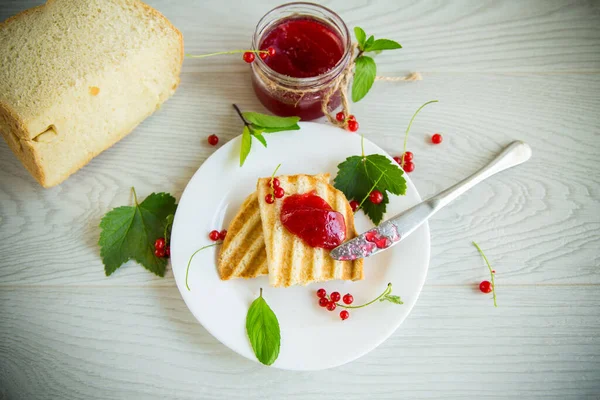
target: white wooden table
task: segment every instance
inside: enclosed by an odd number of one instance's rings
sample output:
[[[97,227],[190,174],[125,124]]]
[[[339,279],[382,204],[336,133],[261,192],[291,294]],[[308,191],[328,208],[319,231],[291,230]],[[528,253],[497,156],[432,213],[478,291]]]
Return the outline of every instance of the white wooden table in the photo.
[[[366,356],[346,366],[323,372],[299,373],[266,368],[242,358],[215,340],[198,324],[181,300],[170,271],[161,280],[131,262],[106,279],[97,246],[100,218],[112,207],[128,204],[132,185],[142,197],[154,191],[168,191],[179,197],[190,177],[214,149],[206,144],[206,137],[215,132],[225,142],[242,131],[231,105],[234,101],[247,110],[263,111],[250,88],[248,67],[235,56],[202,60],[186,60],[181,85],[175,96],[125,140],[112,147],[59,187],[46,190],[39,188],[2,141],[0,152],[0,399],[314,399],[319,398],[358,399],[600,399],[600,2],[588,1],[334,1],[324,2],[339,13],[351,27],[360,25],[369,33],[399,40],[405,49],[378,56],[379,73],[393,77],[419,70],[425,79],[416,83],[376,83],[372,92],[352,110],[361,122],[361,133],[395,155],[401,152],[402,134],[414,109],[429,99],[441,100],[418,115],[408,146],[415,154],[416,171],[410,175],[423,197],[435,193],[477,169],[514,138],[526,140],[535,152],[530,162],[487,181],[440,213],[432,222],[432,256],[427,282],[413,313],[389,340]],[[256,21],[278,2],[150,0],[184,33],[187,52],[199,53],[247,47]],[[489,273],[471,243],[478,240],[497,270],[498,309],[493,308],[491,298],[475,288]],[[0,20],[42,1],[0,0]],[[444,144],[434,147],[426,142],[431,132],[444,132]]]

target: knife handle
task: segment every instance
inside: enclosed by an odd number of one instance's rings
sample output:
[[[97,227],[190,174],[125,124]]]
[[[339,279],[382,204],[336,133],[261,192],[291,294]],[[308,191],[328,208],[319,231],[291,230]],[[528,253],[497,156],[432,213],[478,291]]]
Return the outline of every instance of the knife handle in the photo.
[[[521,141],[514,141],[509,145],[493,160],[474,174],[425,201],[431,210],[429,216],[445,206],[480,182],[497,173],[507,169],[521,164],[530,159],[532,151],[529,145]]]

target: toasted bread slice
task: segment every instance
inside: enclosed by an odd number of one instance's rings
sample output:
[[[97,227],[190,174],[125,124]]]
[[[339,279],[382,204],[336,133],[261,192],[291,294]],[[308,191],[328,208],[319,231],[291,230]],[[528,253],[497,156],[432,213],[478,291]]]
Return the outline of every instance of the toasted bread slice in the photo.
[[[218,270],[221,280],[227,280],[234,278],[254,278],[268,273],[266,252],[265,247],[258,200],[257,193],[255,192],[246,198],[240,209],[228,227],[228,232],[220,251],[218,261]]]
[[[265,197],[270,191],[269,186],[270,178],[262,178],[258,180],[257,191],[265,243],[270,285],[277,287],[286,287],[297,284],[304,285],[311,283],[336,279],[347,280],[363,280],[363,260],[347,261],[337,261],[329,256],[329,250],[311,247],[307,245],[298,237],[289,232],[280,221],[280,214],[282,203],[279,199],[272,204],[265,203]],[[329,203],[334,210],[340,212],[344,217],[346,225],[346,240],[357,236],[354,224],[354,216],[350,205],[344,194],[329,184],[329,174],[312,176],[306,175],[278,176],[281,186],[287,195],[307,193],[313,191]]]

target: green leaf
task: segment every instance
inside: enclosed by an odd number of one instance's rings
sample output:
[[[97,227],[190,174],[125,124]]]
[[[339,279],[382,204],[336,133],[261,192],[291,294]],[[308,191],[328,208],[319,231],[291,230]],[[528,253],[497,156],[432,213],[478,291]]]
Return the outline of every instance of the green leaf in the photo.
[[[248,127],[244,126],[241,143],[240,156],[240,165],[241,167],[244,163],[251,149],[252,141],[252,136]]]
[[[270,365],[274,363],[279,355],[280,347],[280,327],[276,316],[262,296],[262,288],[261,294],[251,305],[248,311],[246,321],[246,330],[255,355],[260,362],[266,365]]]
[[[366,49],[370,48],[372,44],[373,44],[375,40],[373,35],[371,35],[367,40],[365,43],[364,48],[365,49]]]
[[[388,294],[387,294],[379,300],[381,301],[379,302],[388,301],[397,304],[404,304],[400,297],[400,296]]]
[[[380,154],[374,154],[366,157],[366,161],[365,165],[369,176],[374,182],[383,172],[383,176],[376,187],[379,189],[383,189],[390,192],[395,195],[404,195],[406,191],[406,182],[403,176],[404,172],[395,162]]]
[[[388,50],[399,49],[403,47],[398,43],[392,40],[386,39],[378,39],[373,42],[369,47],[364,50],[367,51],[377,51]]]
[[[355,74],[352,89],[352,101],[357,102],[365,96],[373,85],[376,75],[376,65],[373,59],[367,56],[361,56],[355,60]]]
[[[338,172],[334,180],[334,186],[338,189],[342,191],[349,200],[353,199],[363,204],[361,206],[366,215],[377,225],[382,221],[389,199],[388,192],[397,195],[404,195],[406,191],[406,182],[403,176],[403,172],[396,163],[394,163],[384,156],[378,154],[375,154],[364,157],[360,156],[353,156],[348,158],[343,162],[338,165]],[[367,200],[365,200],[374,188],[382,192],[383,196],[383,201],[379,204],[374,204]]]
[[[260,127],[263,131],[265,133],[271,133],[284,131],[299,130],[300,130],[300,126],[296,123],[296,124],[286,127],[282,128],[278,128],[270,127],[271,128]]]
[[[267,147],[267,143],[266,140],[262,134],[263,133],[256,133],[255,132],[254,137],[259,140],[260,144],[261,142],[265,148]]]
[[[102,219],[100,223],[101,232],[99,240],[100,252],[105,268],[106,276],[110,275],[123,264],[132,259],[160,277],[164,276],[168,259],[156,257],[154,253],[154,243],[156,239],[164,235],[168,216],[174,214],[177,207],[175,198],[167,193],[152,193],[142,203],[131,206],[118,207],[107,213]]]
[[[289,127],[298,123],[301,117],[281,117],[269,115],[262,114],[253,112],[245,112],[241,115],[249,122],[259,127],[268,128],[285,128]]]
[[[364,45],[366,41],[366,35],[365,31],[361,28],[360,27],[356,27],[355,26],[354,31],[357,41],[359,45],[359,49],[364,50]]]
[[[170,242],[172,227],[174,220],[174,214],[169,214],[165,219],[165,226],[163,236],[165,240],[166,244],[169,244]]]

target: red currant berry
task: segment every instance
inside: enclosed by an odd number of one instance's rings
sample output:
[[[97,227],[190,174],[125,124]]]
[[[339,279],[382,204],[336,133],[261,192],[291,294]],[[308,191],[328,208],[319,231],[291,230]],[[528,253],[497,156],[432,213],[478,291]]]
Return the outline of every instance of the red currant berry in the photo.
[[[274,56],[276,54],[276,50],[272,47],[270,47],[267,49],[269,56]]]
[[[317,290],[317,296],[320,298],[324,298],[326,295],[327,294],[325,289],[322,288]]]
[[[265,197],[265,202],[268,204],[273,204],[275,199],[273,195],[271,194],[267,194]]]
[[[346,310],[342,310],[340,313],[340,318],[343,320],[345,320],[349,318],[349,312]]]
[[[330,295],[330,300],[334,302],[338,302],[340,300],[341,296],[339,292],[332,292]]]
[[[220,234],[219,231],[215,230],[212,230],[209,234],[209,236],[210,240],[214,241],[218,241],[219,239]]]
[[[163,238],[157,238],[154,244],[155,249],[161,249],[165,247],[165,239]]]
[[[442,143],[443,139],[442,135],[438,133],[437,133],[433,135],[431,139],[433,144],[438,144]]]
[[[401,157],[397,156],[393,157],[394,161],[398,164],[401,165],[402,161]]]
[[[342,301],[346,304],[352,304],[353,300],[354,300],[352,295],[348,293],[343,296]]]
[[[412,161],[413,159],[413,153],[409,151],[407,151],[403,154],[403,158],[404,162]]]
[[[170,246],[166,246],[168,247],[165,247],[165,255],[166,257],[170,257],[171,253],[170,250]]]
[[[354,115],[349,115],[348,117],[348,121],[356,121],[356,119]]]
[[[161,258],[165,256],[165,249],[163,248],[161,249],[155,249],[154,253],[156,257],[157,257]]]
[[[329,301],[327,305],[327,310],[330,311],[334,311],[336,308],[336,303],[332,301]]]
[[[349,203],[351,207],[353,212],[356,212],[358,209],[360,205],[356,200],[353,200]]]
[[[227,234],[227,230],[221,230],[219,233],[219,238],[220,240],[224,240],[225,239]]]
[[[243,55],[243,60],[247,63],[252,63],[255,59],[255,54],[251,52],[245,52]]]
[[[374,204],[380,204],[383,200],[383,194],[378,190],[374,190],[370,193],[369,197],[370,201]]]
[[[319,299],[319,305],[322,307],[327,307],[329,304],[329,300],[325,297],[323,297]]]
[[[479,286],[480,291],[484,293],[488,293],[492,292],[492,283],[486,280],[484,281],[482,281]]]
[[[280,187],[276,187],[274,190],[274,194],[276,198],[281,198],[283,197],[285,193],[284,189]]]
[[[216,146],[218,144],[219,140],[218,136],[213,134],[208,137],[208,143],[213,146]]]
[[[280,186],[280,180],[279,182],[278,178],[273,178],[271,183],[272,183],[273,188],[281,187]]]
[[[259,54],[259,57],[263,60],[264,60],[270,55],[266,52],[262,52],[262,50]]]
[[[359,125],[357,121],[355,120],[349,120],[347,124],[348,128],[348,130],[352,132],[356,132],[359,128]]]
[[[405,172],[409,173],[413,171],[414,171],[415,167],[414,163],[410,161],[408,161],[404,163],[404,167],[403,168]]]
[[[345,114],[342,112],[338,112],[336,115],[336,120],[340,122],[343,122],[345,119]]]

